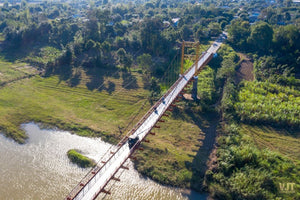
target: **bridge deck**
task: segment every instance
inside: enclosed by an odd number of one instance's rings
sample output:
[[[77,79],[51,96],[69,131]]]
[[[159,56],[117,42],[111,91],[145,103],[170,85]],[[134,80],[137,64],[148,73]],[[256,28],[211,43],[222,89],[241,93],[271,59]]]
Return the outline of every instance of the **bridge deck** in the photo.
[[[153,107],[151,108],[129,133],[130,139],[126,137],[122,140],[114,150],[112,155],[92,169],[72,191],[66,198],[68,200],[74,199],[75,200],[86,200],[95,199],[100,192],[104,192],[105,187],[132,154],[146,137],[154,126],[167,110],[175,99],[193,77],[195,73],[203,68],[210,60],[219,48],[225,36],[224,35],[216,41],[211,46],[199,59],[195,64],[194,64],[182,75],[178,79]]]

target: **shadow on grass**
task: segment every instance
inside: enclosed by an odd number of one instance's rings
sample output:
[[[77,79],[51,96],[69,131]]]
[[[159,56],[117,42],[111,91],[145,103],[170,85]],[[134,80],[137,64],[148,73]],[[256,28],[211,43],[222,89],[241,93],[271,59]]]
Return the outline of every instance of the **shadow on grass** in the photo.
[[[3,42],[1,46],[2,46],[2,50],[1,53],[6,61],[11,62],[13,62],[21,60],[25,58],[29,55],[32,50],[32,49],[27,48],[27,49],[24,48],[20,49],[16,49],[11,47],[7,48],[6,47],[7,43],[5,42]]]
[[[219,117],[217,113],[215,112],[211,112],[207,113],[204,115],[199,115],[190,110],[188,112],[195,124],[205,133],[205,137],[203,140],[199,139],[199,142],[202,142],[202,144],[198,150],[197,153],[192,162],[186,162],[186,167],[191,169],[192,171],[191,187],[196,190],[199,191],[205,191],[203,187],[203,182],[205,173],[207,169],[207,162],[209,161],[209,157],[211,153],[214,148],[215,143],[217,134],[217,127],[219,123]]]
[[[75,87],[80,84],[81,78],[81,72],[79,72],[75,73],[71,78],[70,77],[69,84],[71,87]]]
[[[116,87],[115,83],[111,82],[112,81],[105,82],[105,77],[111,77],[115,79],[119,79],[121,74],[119,69],[114,66],[108,66],[104,65],[99,67],[85,67],[83,68],[86,73],[88,80],[86,87],[91,91],[95,90],[102,91],[104,90],[111,94],[115,91]],[[60,76],[59,77],[60,82],[65,80],[71,87],[75,87],[79,85],[82,79],[82,74],[77,72],[75,74],[74,72],[76,69],[71,65],[60,65],[58,60],[58,62],[49,63],[45,70],[44,76],[48,77],[54,75]],[[32,50],[28,47],[15,50],[11,49],[5,49],[1,52],[6,60],[13,62],[17,60],[21,60],[27,57],[31,53],[37,51],[42,47],[37,45]],[[131,74],[131,73],[127,71],[123,71],[122,76],[123,82],[122,87],[126,89],[135,89],[139,88],[136,77]],[[2,46],[6,46],[3,43]]]
[[[62,80],[65,81],[69,80],[72,76],[73,70],[72,71],[72,66],[68,65],[62,65],[64,66],[60,66],[58,69],[59,79],[61,82]]]
[[[105,83],[105,77],[112,77],[116,79],[120,78],[119,71],[118,73],[118,68],[113,68],[115,67],[111,68],[91,68],[87,70],[86,69],[86,74],[90,79],[90,81],[86,83],[87,88],[90,90],[95,90],[101,91],[105,90],[106,91],[110,94],[115,91],[116,86],[114,82],[108,81],[108,83]]]
[[[124,71],[122,74],[123,84],[122,82],[122,87],[124,87],[126,89],[136,89],[140,87],[138,86],[136,77],[134,76],[129,72],[128,71]]]
[[[54,64],[51,64],[53,65],[47,67],[45,71],[44,76],[47,77],[54,75],[55,75],[59,76],[59,80],[61,81],[65,81],[70,85],[68,86],[75,87],[77,86],[81,83],[82,79],[82,70],[84,70],[87,77],[83,79],[88,81],[85,84],[88,90],[93,91],[93,90],[102,91],[104,90],[111,94],[115,91],[116,87],[115,83],[111,81],[105,82],[105,77],[111,77],[115,79],[119,79],[120,77],[120,73],[118,69],[119,68],[113,67],[109,68],[105,67],[101,68],[100,67],[96,67],[77,69],[69,65],[58,66]]]
[[[95,68],[91,68],[86,71],[86,75],[90,78],[90,81],[86,83],[87,88],[91,91],[96,89],[101,91],[101,88],[104,83],[104,75],[99,69]]]
[[[108,83],[108,88],[107,86],[106,91],[110,94],[112,94],[113,91],[115,91],[115,85],[116,87],[115,83],[114,83],[110,81]]]

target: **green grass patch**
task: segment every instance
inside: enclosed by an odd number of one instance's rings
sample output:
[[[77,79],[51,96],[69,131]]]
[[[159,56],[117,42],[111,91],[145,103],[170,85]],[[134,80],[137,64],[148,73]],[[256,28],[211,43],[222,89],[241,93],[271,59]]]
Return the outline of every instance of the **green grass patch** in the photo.
[[[206,103],[212,103],[215,101],[214,99],[216,91],[215,82],[214,84],[215,77],[215,73],[213,69],[211,67],[207,66],[201,71],[201,72],[198,76],[198,95],[200,98],[200,100],[205,102]]]
[[[45,46],[47,47],[43,47],[37,51],[39,53],[34,52],[30,55],[25,58],[26,61],[32,63],[39,65],[45,65],[49,62],[53,62],[61,55],[61,51],[56,48],[49,46]]]
[[[34,74],[37,72],[36,69],[23,63],[17,63],[19,62],[14,63],[8,62],[0,58],[0,85],[2,85],[9,82],[20,79],[29,75]]]
[[[261,149],[268,149],[272,151],[277,152],[283,155],[288,157],[293,160],[298,161],[296,160],[300,161],[300,131],[289,131],[285,129],[276,129],[272,127],[268,126],[252,126],[243,124],[241,127],[241,131],[242,133],[247,135],[252,138],[254,143]]]
[[[125,128],[135,115],[137,115],[133,123],[137,121],[146,111],[146,109],[151,105],[147,104],[140,110],[139,109],[145,102],[148,92],[143,89],[141,77],[137,76],[137,84],[140,86],[136,89],[127,89],[123,88],[123,80],[119,77],[114,78],[110,77],[103,80],[103,87],[107,87],[110,84],[114,84],[114,91],[111,92],[95,90],[88,90],[86,85],[91,81],[87,78],[83,78],[78,86],[74,87],[70,87],[68,83],[60,80],[57,76],[47,78],[37,77],[21,80],[10,84],[0,89],[0,129],[7,135],[22,143],[23,139],[17,139],[19,136],[26,137],[20,128],[20,124],[31,121],[39,122],[58,127],[65,130],[69,130],[75,132],[80,135],[91,136],[101,136],[104,140],[116,143],[121,136],[119,130]]]
[[[68,151],[67,154],[68,157],[72,163],[76,164],[81,167],[84,168],[90,167],[94,167],[96,165],[95,161],[92,161],[94,160],[88,158],[80,153],[79,151],[75,149],[72,149]]]
[[[197,111],[192,114],[189,113],[193,111],[180,111],[179,115],[167,118],[165,123],[160,123],[161,128],[152,131],[156,133],[155,137],[151,135],[146,139],[150,139],[150,143],[143,143],[144,151],[139,151],[135,163],[139,172],[150,177],[154,180],[160,183],[167,184],[179,187],[191,187],[197,190],[201,190],[201,187],[206,168],[206,164],[210,151],[209,149],[203,148],[203,144],[207,137],[210,137],[209,133],[205,133],[201,128],[209,127],[212,120],[204,116],[200,115],[198,111]],[[194,120],[196,118],[202,123],[197,125]]]

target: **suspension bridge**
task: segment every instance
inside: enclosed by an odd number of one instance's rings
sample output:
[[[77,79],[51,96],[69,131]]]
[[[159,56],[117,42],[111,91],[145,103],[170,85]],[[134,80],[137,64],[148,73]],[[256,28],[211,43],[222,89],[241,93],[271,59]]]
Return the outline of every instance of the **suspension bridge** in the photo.
[[[203,52],[201,56],[197,57],[196,61],[185,73],[181,73],[176,81],[169,89],[150,109],[142,118],[117,145],[112,147],[109,151],[96,166],[87,173],[87,174],[79,183],[68,195],[64,200],[86,200],[95,199],[101,193],[111,194],[105,188],[111,180],[120,181],[120,180],[116,175],[120,169],[129,169],[124,165],[128,158],[133,158],[132,155],[136,150],[141,149],[140,144],[143,142],[148,142],[146,138],[148,134],[156,134],[150,131],[154,128],[159,128],[158,122],[163,122],[162,117],[166,116],[165,111],[171,111],[175,105],[174,102],[179,100],[184,92],[184,88],[193,81],[193,77],[202,70],[205,66],[213,57],[221,45],[223,40],[227,38],[224,32],[209,48],[207,51]]]

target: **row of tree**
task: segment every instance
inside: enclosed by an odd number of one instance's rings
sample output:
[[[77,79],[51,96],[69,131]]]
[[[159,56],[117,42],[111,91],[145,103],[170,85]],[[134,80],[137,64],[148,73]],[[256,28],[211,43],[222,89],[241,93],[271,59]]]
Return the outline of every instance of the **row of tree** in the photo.
[[[246,52],[250,52],[257,58],[255,63],[256,75],[257,80],[265,80],[278,75],[282,75],[286,77],[293,76],[300,73],[300,29],[297,25],[277,26],[272,26],[265,22],[261,22],[254,25],[250,26],[249,22],[238,19],[239,20],[234,20],[228,28],[229,37],[228,39],[231,45],[240,50]],[[274,78],[275,81],[278,77]]]
[[[71,4],[63,3],[51,3],[33,4],[25,3],[18,7],[4,5],[0,14],[0,30],[4,35],[6,39],[6,46],[10,48],[12,52],[22,51],[27,53],[24,56],[26,61],[34,60],[34,65],[38,59],[34,59],[39,55],[39,51],[45,47],[50,46],[60,51],[61,55],[57,57],[57,61],[48,64],[44,62],[39,63],[44,67],[56,65],[55,67],[70,65],[76,67],[80,66],[85,67],[92,67],[115,66],[120,65],[127,69],[133,64],[137,64],[137,57],[144,54],[149,54],[155,61],[156,67],[149,66],[150,75],[160,77],[168,65],[170,60],[174,55],[182,40],[192,40],[204,42],[211,37],[218,36],[227,23],[233,18],[233,14],[227,9],[212,7],[207,7],[193,3],[174,1],[159,1],[155,2],[148,2],[144,4],[118,4],[114,5],[110,4],[99,4],[95,2],[94,7],[88,7],[86,2],[75,2]],[[25,57],[29,55],[35,58],[33,59]]]

